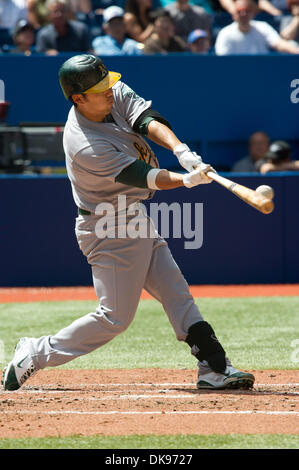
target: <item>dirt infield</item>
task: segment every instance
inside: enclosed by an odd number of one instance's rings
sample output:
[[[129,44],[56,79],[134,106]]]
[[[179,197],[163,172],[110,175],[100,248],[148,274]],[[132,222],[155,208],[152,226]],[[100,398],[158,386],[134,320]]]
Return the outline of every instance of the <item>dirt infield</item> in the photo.
[[[279,433],[297,434],[299,424],[299,411],[298,401],[299,371],[253,371],[256,377],[256,383],[252,391],[198,391],[194,385],[196,370],[137,369],[133,370],[62,370],[54,369],[41,371],[16,392],[0,392],[0,438],[33,437],[79,435],[85,435],[172,434],[221,434],[236,433],[240,434]]]
[[[299,370],[252,371],[257,379],[254,388],[249,391],[198,391],[195,386],[196,370],[137,369],[133,370],[71,370],[52,369],[41,371],[16,392],[6,392],[0,389],[0,438],[34,437],[80,435],[86,435],[175,434],[297,434],[299,423],[298,397],[299,393]],[[97,300],[92,287],[69,287],[65,288],[0,288],[0,302],[18,302],[84,300]],[[299,284],[278,285],[212,286],[191,286],[191,292],[196,297],[219,297],[288,296],[299,296]],[[141,298],[146,299],[152,298],[144,291]]]
[[[48,287],[36,288],[0,288],[0,303],[11,302],[55,301],[76,300],[96,300],[96,296],[93,287],[82,287],[56,287],[52,288]],[[190,291],[194,297],[240,297],[263,296],[299,296],[299,284],[275,284],[273,285],[204,285],[190,286]],[[151,299],[152,297],[143,289],[141,299]]]

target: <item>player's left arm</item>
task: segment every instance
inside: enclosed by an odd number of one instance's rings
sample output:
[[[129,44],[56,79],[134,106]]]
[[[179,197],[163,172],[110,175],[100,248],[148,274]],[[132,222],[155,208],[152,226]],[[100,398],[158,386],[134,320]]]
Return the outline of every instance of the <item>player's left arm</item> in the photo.
[[[135,132],[141,134],[159,145],[171,150],[177,158],[182,167],[190,173],[196,168],[201,166],[205,167],[200,156],[190,150],[188,146],[180,141],[174,133],[168,121],[156,111],[151,108],[151,101],[146,101],[140,97],[129,87],[125,83],[120,83],[114,90],[116,98],[120,97],[121,99],[116,100],[118,105],[118,110]]]
[[[190,172],[201,165],[204,165],[200,156],[190,150],[190,148],[177,137],[171,128],[170,123],[157,112],[151,108],[149,108],[142,113],[136,120],[132,129],[143,135],[157,144],[172,151],[177,158],[181,166],[185,169]]]
[[[182,143],[177,137],[171,129],[171,128],[161,122],[157,120],[151,120],[147,128],[147,133],[146,137],[148,138],[157,144],[172,151],[173,152],[176,146],[182,144]]]

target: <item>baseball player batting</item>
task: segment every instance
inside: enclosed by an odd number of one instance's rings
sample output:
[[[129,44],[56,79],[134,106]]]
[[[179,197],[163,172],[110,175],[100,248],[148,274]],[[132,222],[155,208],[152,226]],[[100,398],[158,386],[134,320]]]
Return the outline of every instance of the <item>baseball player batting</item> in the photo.
[[[40,369],[61,365],[102,346],[127,329],[134,317],[143,288],[162,304],[178,340],[186,342],[198,361],[197,388],[202,389],[252,388],[255,376],[233,368],[211,325],[205,321],[193,299],[188,285],[173,258],[165,240],[155,232],[155,236],[137,237],[98,237],[97,226],[101,218],[97,210],[99,204],[111,203],[115,209],[115,223],[117,228],[128,225],[133,216],[131,208],[139,208],[139,220],[152,234],[153,224],[140,201],[151,198],[156,190],[174,189],[183,186],[190,188],[213,181],[205,173],[214,170],[177,138],[166,119],[151,107],[151,102],[140,97],[122,81],[119,73],[108,71],[100,58],[90,54],[80,54],[69,59],[60,67],[59,80],[64,96],[73,103],[65,126],[63,142],[68,176],[71,183],[74,200],[78,208],[75,230],[79,246],[91,267],[94,287],[99,303],[97,309],[78,319],[55,334],[36,338],[26,337],[19,340],[12,360],[5,369],[2,382],[5,390],[16,390]],[[160,169],[155,155],[145,140],[145,136],[154,142],[172,151],[186,172],[182,174]],[[126,196],[126,208],[118,208],[119,195]],[[144,341],[148,340],[144,331]]]

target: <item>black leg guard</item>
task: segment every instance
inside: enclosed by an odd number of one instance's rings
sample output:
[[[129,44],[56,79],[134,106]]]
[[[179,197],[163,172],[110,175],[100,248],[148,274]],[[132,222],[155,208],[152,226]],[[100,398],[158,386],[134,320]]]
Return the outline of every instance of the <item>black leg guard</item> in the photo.
[[[185,341],[191,348],[191,353],[200,361],[206,360],[214,372],[224,373],[226,366],[225,352],[222,346],[218,340],[213,329],[210,324],[205,321],[201,321],[191,326],[188,331],[188,335]]]

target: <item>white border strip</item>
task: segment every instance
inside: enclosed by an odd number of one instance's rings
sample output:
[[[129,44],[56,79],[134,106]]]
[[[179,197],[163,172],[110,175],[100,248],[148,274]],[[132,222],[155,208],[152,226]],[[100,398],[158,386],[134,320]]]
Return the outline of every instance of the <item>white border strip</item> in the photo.
[[[186,411],[125,411],[118,411],[114,410],[108,411],[91,411],[69,410],[46,410],[40,411],[32,410],[25,410],[17,411],[10,410],[6,411],[0,411],[0,414],[9,415],[9,414],[16,415],[24,415],[22,414],[31,415],[79,415],[186,415],[206,415],[210,414],[215,415],[217,414],[222,415],[254,415],[258,414],[265,415],[276,415],[299,416],[299,412],[291,411],[272,411],[260,410],[226,411],[222,410],[216,411],[206,411],[208,410],[194,411],[190,410]]]

